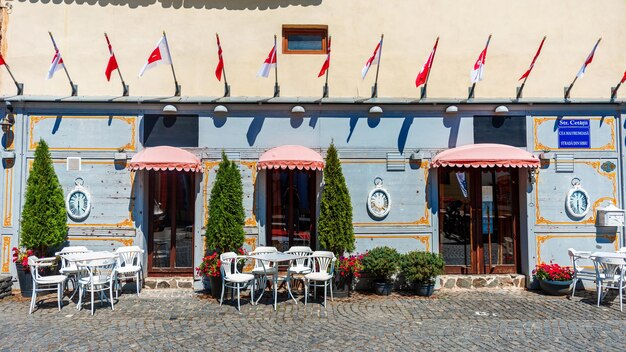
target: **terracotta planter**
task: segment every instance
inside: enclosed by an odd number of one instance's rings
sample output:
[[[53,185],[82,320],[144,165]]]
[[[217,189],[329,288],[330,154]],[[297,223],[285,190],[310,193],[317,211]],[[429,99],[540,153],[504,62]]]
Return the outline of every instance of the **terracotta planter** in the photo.
[[[573,280],[563,281],[539,280],[539,284],[543,291],[550,295],[560,296],[567,295],[571,291],[570,288]]]

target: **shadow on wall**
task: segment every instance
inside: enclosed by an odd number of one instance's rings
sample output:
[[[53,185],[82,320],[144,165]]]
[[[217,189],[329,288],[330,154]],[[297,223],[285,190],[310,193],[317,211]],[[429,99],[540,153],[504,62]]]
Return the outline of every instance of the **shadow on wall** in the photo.
[[[238,10],[268,10],[293,6],[316,6],[321,4],[323,0],[18,0],[24,2],[48,4],[48,3],[59,4],[98,5],[103,7],[108,6],[127,6],[130,8],[135,8],[146,7],[159,4],[164,8],[169,8],[178,9],[182,8],[191,9],[215,9]]]

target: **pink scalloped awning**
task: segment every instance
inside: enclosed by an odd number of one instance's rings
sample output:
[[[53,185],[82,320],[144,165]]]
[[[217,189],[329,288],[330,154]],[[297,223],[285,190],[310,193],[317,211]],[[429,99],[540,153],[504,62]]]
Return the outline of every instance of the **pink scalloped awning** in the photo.
[[[324,167],[324,161],[321,155],[317,152],[306,147],[295,145],[286,145],[274,148],[267,151],[260,156],[259,161],[257,165],[258,169],[294,169],[317,170],[321,171]]]
[[[202,172],[202,166],[201,162],[196,156],[189,152],[180,148],[165,146],[159,146],[157,147],[149,147],[144,149],[135,155],[130,161],[128,167],[135,171],[139,170],[172,171],[185,171]]]
[[[440,153],[433,158],[432,167],[471,167],[476,168],[499,167],[528,168],[537,168],[541,165],[538,158],[530,153],[522,149],[506,145],[496,144],[473,144],[447,150]]]

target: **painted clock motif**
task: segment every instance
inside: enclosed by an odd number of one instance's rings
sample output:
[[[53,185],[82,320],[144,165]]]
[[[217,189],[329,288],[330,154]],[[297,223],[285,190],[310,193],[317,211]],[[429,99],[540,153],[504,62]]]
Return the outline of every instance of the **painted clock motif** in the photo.
[[[76,186],[68,195],[66,201],[66,209],[69,217],[74,220],[79,221],[83,220],[87,218],[90,212],[91,208],[91,197],[89,193],[83,186],[83,178],[77,178],[75,182]]]
[[[381,219],[387,216],[390,210],[391,206],[391,199],[389,193],[382,186],[382,178],[377,177],[375,181],[376,187],[369,193],[367,203],[367,208],[371,215],[376,218]]]
[[[568,193],[566,199],[566,208],[570,216],[577,218],[583,218],[590,210],[591,206],[588,193],[580,186],[580,180],[576,179],[572,183],[573,187]]]

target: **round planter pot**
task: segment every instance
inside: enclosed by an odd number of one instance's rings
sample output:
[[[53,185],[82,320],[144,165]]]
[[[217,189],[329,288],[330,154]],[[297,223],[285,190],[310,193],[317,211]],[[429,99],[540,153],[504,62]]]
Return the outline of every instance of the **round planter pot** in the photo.
[[[429,297],[430,296],[434,293],[434,289],[435,285],[434,283],[415,283],[415,293],[419,296]]]
[[[390,295],[391,292],[393,287],[393,284],[384,282],[374,282],[373,284],[374,290],[377,295]]]
[[[352,291],[354,290],[353,275],[343,276],[336,272],[333,284],[333,295],[337,298],[341,298],[350,297]]]
[[[219,299],[221,297],[222,285],[222,281],[221,276],[216,276],[218,277],[211,277],[209,278],[211,291],[211,295],[215,298]]]
[[[550,295],[560,296],[563,295],[567,295],[570,291],[570,287],[572,283],[572,280],[564,281],[539,280],[539,284],[543,291]]]
[[[33,286],[32,277],[30,271],[25,271],[21,263],[16,263],[16,265],[18,280],[22,297],[32,297],[32,284]]]

